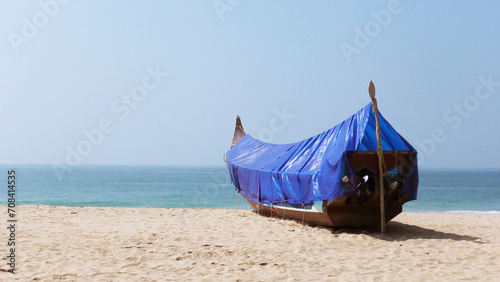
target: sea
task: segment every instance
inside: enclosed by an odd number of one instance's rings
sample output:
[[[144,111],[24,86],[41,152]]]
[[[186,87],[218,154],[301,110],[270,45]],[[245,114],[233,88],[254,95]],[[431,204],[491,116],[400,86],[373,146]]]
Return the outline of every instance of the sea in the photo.
[[[10,198],[14,197],[16,205],[47,205],[109,207],[142,207],[250,209],[247,203],[237,192],[232,184],[226,166],[88,166],[82,165],[66,171],[54,170],[53,165],[1,165],[0,204],[7,205]],[[406,203],[403,208],[403,212],[435,213],[473,213],[500,214],[500,169],[424,169],[420,168],[419,173],[419,184],[417,200]],[[15,177],[15,194],[9,194],[8,175]]]

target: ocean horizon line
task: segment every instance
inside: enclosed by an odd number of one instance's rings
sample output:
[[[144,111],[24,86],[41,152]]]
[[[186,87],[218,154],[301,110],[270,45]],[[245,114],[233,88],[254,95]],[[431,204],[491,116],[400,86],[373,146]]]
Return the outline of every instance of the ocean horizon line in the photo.
[[[228,208],[249,209],[248,203],[241,199],[241,195],[237,193],[225,166],[182,166],[164,165],[160,166],[128,165],[83,165],[68,173],[60,180],[49,165],[24,165],[10,166],[0,165],[5,168],[4,177],[8,176],[7,171],[14,169],[16,173],[16,204],[41,204],[67,206],[151,207],[192,208]],[[436,170],[423,168],[419,176],[419,189],[417,200],[406,203],[403,208],[409,212],[466,213],[500,213],[498,202],[500,198],[500,175],[497,170],[486,169],[456,170]],[[7,193],[0,193],[0,203],[7,203]]]

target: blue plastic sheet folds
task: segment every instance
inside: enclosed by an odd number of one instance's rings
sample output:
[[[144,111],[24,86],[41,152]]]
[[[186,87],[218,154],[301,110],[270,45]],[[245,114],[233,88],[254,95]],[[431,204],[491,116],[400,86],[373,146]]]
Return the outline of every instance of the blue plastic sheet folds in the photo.
[[[263,142],[254,138],[247,134],[232,148],[227,153],[228,167],[232,181],[239,192],[252,202],[272,204],[287,202],[293,204],[309,204],[315,201],[333,199],[358,193],[355,175],[346,153],[354,151],[377,151],[377,146],[375,114],[372,109],[373,105],[369,104],[340,124],[322,133],[300,142],[289,144],[272,144]],[[403,137],[399,135],[389,123],[379,113],[382,146],[384,151],[416,151]],[[414,157],[411,171],[403,185],[403,190],[410,195],[412,200],[416,198],[418,179],[417,161]],[[351,181],[344,183],[341,179],[347,175]]]

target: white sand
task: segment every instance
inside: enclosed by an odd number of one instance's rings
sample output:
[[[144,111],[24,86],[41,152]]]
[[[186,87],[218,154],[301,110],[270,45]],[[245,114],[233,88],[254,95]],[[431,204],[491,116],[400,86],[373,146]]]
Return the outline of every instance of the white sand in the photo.
[[[32,206],[18,206],[16,210],[18,220],[16,227],[16,274],[5,272],[9,267],[7,263],[9,230],[4,227],[0,235],[1,252],[0,280],[49,280],[54,279],[71,280],[113,281],[216,280],[320,280],[361,281],[398,280],[416,281],[431,280],[451,281],[459,279],[493,281],[500,277],[500,215],[434,214],[402,213],[387,225],[387,235],[382,236],[375,230],[364,231],[357,229],[334,230],[327,228],[305,226],[295,221],[264,217],[247,210],[200,209],[110,208]],[[7,226],[6,216],[3,225]],[[1,206],[6,212],[7,206]]]

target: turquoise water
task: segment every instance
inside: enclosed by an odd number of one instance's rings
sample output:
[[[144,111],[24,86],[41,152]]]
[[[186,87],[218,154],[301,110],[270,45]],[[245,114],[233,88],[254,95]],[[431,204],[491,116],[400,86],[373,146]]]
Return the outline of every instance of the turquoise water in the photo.
[[[419,169],[419,187],[417,199],[404,205],[404,211],[419,212],[448,212],[461,213],[463,212],[500,213],[500,170],[467,170],[463,169],[457,170],[431,170]]]
[[[177,207],[232,208],[249,209],[248,205],[235,191],[225,167],[184,167],[162,166],[81,166],[70,172],[66,172],[59,180],[51,165],[26,166],[16,165],[12,166],[0,166],[4,189],[0,183],[0,204],[7,205],[7,170],[16,169],[16,204],[34,204],[80,206],[145,207]],[[420,169],[419,174],[420,182],[417,200],[404,205],[404,211],[413,212],[500,213],[500,170],[430,170]]]

